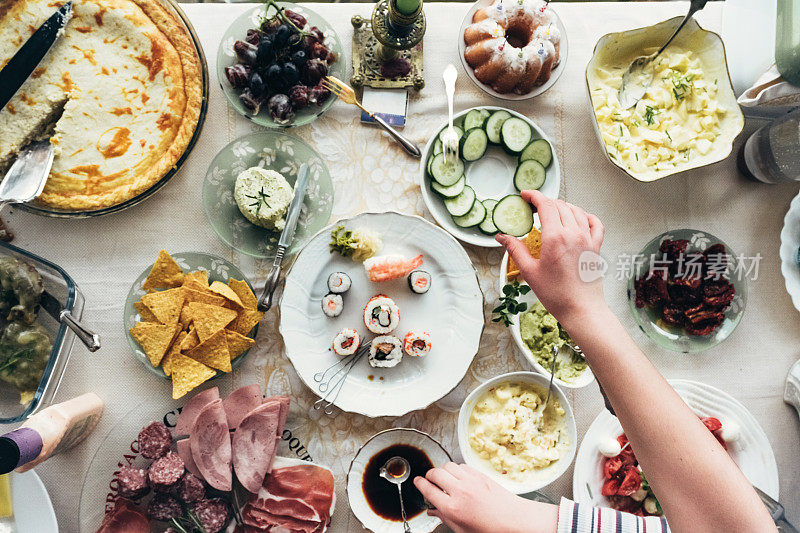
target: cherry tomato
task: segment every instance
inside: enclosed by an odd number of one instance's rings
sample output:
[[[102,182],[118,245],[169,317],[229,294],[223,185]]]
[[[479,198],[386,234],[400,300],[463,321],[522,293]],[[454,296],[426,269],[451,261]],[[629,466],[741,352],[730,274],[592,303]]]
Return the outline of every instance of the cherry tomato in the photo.
[[[618,490],[620,486],[620,482],[617,478],[608,479],[603,485],[602,490],[602,496],[611,496],[616,495]]]
[[[619,487],[617,494],[621,496],[630,496],[639,490],[641,486],[641,477],[638,470],[630,466],[625,473],[624,478]]]
[[[722,428],[722,424],[717,418],[713,417],[708,417],[700,419],[704,425],[712,432],[718,431]]]
[[[605,479],[611,479],[620,469],[623,465],[623,459],[619,456],[615,456],[617,457],[606,458],[603,465],[603,475]]]

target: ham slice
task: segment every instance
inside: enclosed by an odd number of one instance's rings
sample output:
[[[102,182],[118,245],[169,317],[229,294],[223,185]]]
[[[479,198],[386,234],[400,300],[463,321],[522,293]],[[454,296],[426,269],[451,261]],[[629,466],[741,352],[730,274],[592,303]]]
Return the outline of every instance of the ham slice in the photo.
[[[150,528],[149,521],[142,511],[131,501],[124,498],[119,498],[111,512],[106,515],[97,533],[150,533]]]
[[[216,399],[206,405],[198,414],[189,434],[189,439],[192,456],[197,467],[203,478],[212,487],[222,491],[230,491],[232,486],[231,456],[231,440],[224,408],[220,399]]]
[[[183,439],[176,442],[178,454],[184,462],[185,468],[191,473],[202,480],[203,477],[194,461],[191,450],[189,439]]]
[[[278,431],[280,416],[280,403],[276,401],[268,401],[247,414],[237,428],[233,436],[232,456],[234,469],[238,479],[244,488],[253,493],[259,492],[267,473],[271,468],[277,445],[276,432]]]
[[[185,404],[178,417],[175,429],[175,436],[189,435],[196,419],[201,410],[211,402],[220,398],[217,386],[198,393],[194,396]]]
[[[229,426],[229,429],[233,430],[237,428],[245,417],[252,411],[261,405],[264,401],[260,386],[257,383],[239,388],[229,394],[223,401],[223,406],[225,410]]]
[[[271,398],[280,402],[280,417],[278,430],[277,435],[278,439],[282,438],[283,431],[287,420],[289,410],[290,402],[290,398],[287,396],[280,396]]]

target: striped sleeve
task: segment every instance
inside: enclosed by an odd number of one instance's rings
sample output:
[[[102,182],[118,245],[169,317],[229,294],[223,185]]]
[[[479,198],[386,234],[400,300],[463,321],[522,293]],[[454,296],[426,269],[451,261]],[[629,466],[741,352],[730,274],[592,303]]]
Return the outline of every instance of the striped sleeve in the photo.
[[[665,517],[642,517],[608,508],[594,507],[588,504],[574,502],[566,498],[562,498],[559,508],[558,528],[556,533],[670,533]]]

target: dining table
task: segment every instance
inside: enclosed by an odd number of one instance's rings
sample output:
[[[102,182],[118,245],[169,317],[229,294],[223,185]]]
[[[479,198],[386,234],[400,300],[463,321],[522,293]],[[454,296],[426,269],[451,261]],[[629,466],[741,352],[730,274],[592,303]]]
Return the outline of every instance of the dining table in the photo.
[[[646,26],[686,13],[689,2],[576,2],[551,4],[564,23],[569,50],[563,74],[550,89],[532,100],[499,101],[478,88],[465,73],[458,50],[460,24],[471,3],[425,3],[427,30],[424,37],[424,89],[410,92],[405,135],[421,146],[446,122],[447,109],[442,74],[448,63],[457,67],[455,111],[481,105],[502,105],[530,117],[551,140],[562,171],[560,197],[597,215],[607,228],[602,253],[610,265],[603,282],[607,302],[646,354],[666,377],[701,381],[730,393],[760,421],[774,452],[780,476],[780,498],[791,521],[800,522],[800,425],[796,411],[782,400],[788,368],[800,357],[800,317],[785,289],[780,271],[779,234],[791,199],[798,193],[799,184],[766,185],[745,179],[737,170],[735,153],[754,126],[749,122],[726,160],[649,183],[637,182],[608,161],[595,133],[584,71],[595,44],[605,33]],[[137,418],[137,410],[174,409],[170,381],[155,376],[132,354],[123,325],[123,306],[132,283],[163,248],[171,252],[206,251],[237,264],[258,290],[264,285],[270,262],[241,255],[217,238],[202,207],[202,182],[212,159],[228,142],[260,128],[229,106],[217,75],[217,54],[222,35],[235,18],[256,4],[230,3],[180,4],[198,34],[208,62],[210,93],[207,118],[196,145],[182,168],[163,189],[136,207],[98,218],[74,219],[47,218],[11,207],[3,217],[16,234],[14,244],[60,265],[74,278],[87,301],[82,319],[102,336],[102,348],[93,354],[76,342],[55,400],[62,401],[90,391],[102,397],[107,408],[97,428],[83,443],[35,468],[50,493],[62,533],[94,531],[98,524],[81,524],[81,498],[92,461],[109,432],[124,430],[134,435],[150,420]],[[502,249],[463,245],[477,271],[484,300],[485,329],[468,373],[454,390],[429,407],[398,417],[373,418],[339,411],[330,416],[312,407],[318,396],[301,381],[283,352],[278,306],[269,311],[259,327],[255,346],[239,369],[217,380],[229,388],[259,382],[267,395],[289,394],[293,403],[287,425],[299,444],[282,443],[279,452],[294,453],[300,444],[314,461],[333,469],[337,501],[330,531],[360,531],[363,527],[349,509],[344,481],[355,453],[371,435],[391,427],[413,427],[434,436],[456,460],[460,460],[455,419],[467,394],[483,381],[506,372],[532,369],[516,348],[509,329],[490,319],[499,295]],[[678,353],[659,348],[637,327],[629,305],[627,273],[619,266],[621,257],[638,253],[654,236],[678,228],[694,228],[718,236],[736,252],[757,259],[749,276],[746,307],[740,325],[723,343],[700,353]],[[334,195],[331,222],[362,212],[398,211],[434,221],[424,204],[419,185],[420,161],[410,157],[387,135],[361,122],[356,108],[338,102],[311,124],[285,130],[285,135],[302,138],[318,152],[333,175]],[[374,5],[358,3],[303,4],[325,18],[343,40],[349,78],[353,14],[369,18]],[[565,390],[574,411],[579,439],[605,406],[595,382],[585,388]],[[702,28],[720,32],[726,2],[710,2],[696,17]],[[572,468],[542,491],[554,501],[572,496]],[[759,39],[755,29],[740,39]],[[120,420],[136,420],[123,428]]]

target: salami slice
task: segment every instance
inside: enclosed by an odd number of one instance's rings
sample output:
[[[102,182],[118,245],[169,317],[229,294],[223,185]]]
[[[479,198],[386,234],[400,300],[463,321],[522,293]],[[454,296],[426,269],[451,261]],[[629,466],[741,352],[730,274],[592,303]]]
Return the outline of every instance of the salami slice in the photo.
[[[172,451],[170,451],[162,457],[153,462],[150,466],[148,473],[148,478],[153,490],[163,492],[169,491],[178,481],[185,471],[184,463],[180,456]]]
[[[252,493],[258,493],[274,459],[277,442],[276,435],[280,417],[280,401],[269,401],[253,410],[243,419],[233,435],[232,455],[233,463],[237,478],[245,489]]]
[[[189,435],[192,457],[199,471],[207,483],[214,488],[223,491],[230,491],[232,486],[231,455],[231,443],[226,416],[221,400],[216,399],[204,407],[198,414]]]
[[[183,511],[181,504],[176,498],[170,495],[161,493],[163,494],[156,494],[150,501],[147,507],[147,514],[151,519],[161,521],[169,521],[182,515]]]
[[[211,499],[203,499],[195,503],[192,508],[203,527],[207,533],[217,533],[226,527],[230,519],[230,515],[228,506],[222,499],[216,498]]]
[[[225,410],[229,429],[233,430],[237,428],[246,415],[262,404],[264,400],[259,383],[238,388],[229,394],[223,401],[223,406]]]
[[[174,495],[180,500],[186,503],[191,503],[199,500],[205,498],[205,487],[203,481],[191,473],[186,471],[174,488]]]
[[[167,426],[160,422],[154,422],[141,430],[138,437],[138,445],[140,454],[149,459],[157,459],[164,455],[170,448],[172,439],[172,435]]]
[[[176,424],[175,431],[176,436],[189,435],[191,430],[198,415],[203,408],[211,402],[220,398],[218,388],[214,387],[198,393],[194,396],[185,404],[180,413]]]
[[[192,456],[190,443],[188,438],[177,441],[177,454],[183,459],[186,470],[201,479],[203,479],[202,475],[196,465]]]
[[[120,470],[116,477],[117,481],[119,496],[133,500],[140,498],[149,492],[150,488],[148,482],[148,476],[146,470],[129,466],[123,466]]]

